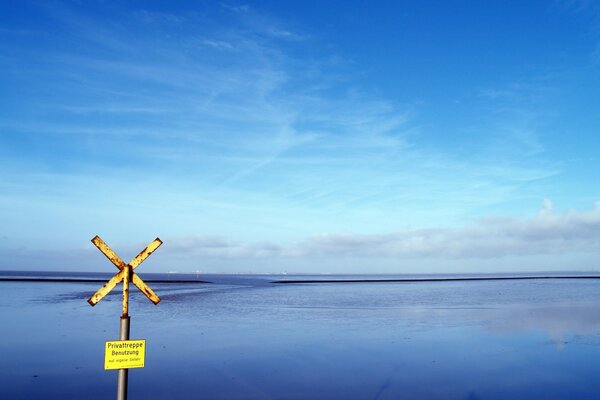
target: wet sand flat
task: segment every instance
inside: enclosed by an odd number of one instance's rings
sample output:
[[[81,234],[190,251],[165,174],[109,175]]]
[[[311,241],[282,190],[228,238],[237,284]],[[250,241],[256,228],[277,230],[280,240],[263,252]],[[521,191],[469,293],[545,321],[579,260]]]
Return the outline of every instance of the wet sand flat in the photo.
[[[147,340],[146,368],[130,370],[129,398],[160,399],[392,399],[404,398],[461,399],[584,399],[600,397],[600,280],[564,279],[413,282],[274,284],[264,277],[246,280],[236,277],[211,284],[155,283],[151,286],[164,300],[156,307],[135,291],[131,301],[131,338]],[[0,399],[77,399],[90,397],[113,398],[116,392],[116,372],[103,370],[104,341],[118,338],[120,295],[110,295],[93,309],[85,301],[99,286],[94,282],[4,282],[0,282],[0,316],[4,322],[0,347]]]

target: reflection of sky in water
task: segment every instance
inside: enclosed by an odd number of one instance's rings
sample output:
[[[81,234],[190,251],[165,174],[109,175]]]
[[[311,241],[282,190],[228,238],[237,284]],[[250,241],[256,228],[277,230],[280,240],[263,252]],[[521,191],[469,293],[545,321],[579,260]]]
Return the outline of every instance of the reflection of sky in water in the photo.
[[[132,338],[146,338],[148,343],[146,368],[130,371],[130,397],[149,399],[189,398],[224,399],[388,399],[411,398],[469,399],[600,398],[600,383],[596,383],[600,367],[600,281],[551,280],[484,282],[275,285],[177,285],[157,284],[151,285],[164,300],[155,307],[136,292],[132,300]],[[103,372],[103,341],[117,338],[121,296],[112,294],[92,309],[84,300],[97,289],[98,284],[18,283],[0,282],[0,316],[3,322],[0,349],[0,399],[115,397],[116,372]]]

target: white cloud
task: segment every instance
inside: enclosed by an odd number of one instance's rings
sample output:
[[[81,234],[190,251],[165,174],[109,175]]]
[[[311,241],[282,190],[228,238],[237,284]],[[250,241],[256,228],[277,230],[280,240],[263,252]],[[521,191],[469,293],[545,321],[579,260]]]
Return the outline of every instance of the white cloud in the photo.
[[[235,47],[230,43],[225,41],[219,40],[202,39],[201,43],[207,46],[220,50],[226,50],[228,51],[235,50]]]
[[[544,208],[535,216],[527,218],[505,217],[490,217],[482,218],[475,224],[461,228],[449,229],[418,229],[385,234],[368,234],[348,233],[322,234],[295,243],[281,244],[264,242],[258,243],[246,243],[207,237],[200,237],[176,240],[172,251],[177,252],[183,251],[203,256],[228,257],[333,257],[345,256],[368,257],[417,258],[421,257],[461,259],[474,258],[496,258],[508,256],[516,256],[578,252],[596,252],[600,250],[600,202],[592,210],[585,212],[570,211],[560,214],[553,212],[551,202],[544,199]]]
[[[181,23],[184,19],[183,17],[172,14],[152,11],[142,9],[135,12],[134,15],[142,21],[146,23]]]
[[[225,9],[232,11],[236,13],[245,13],[249,11],[250,10],[250,6],[246,5],[231,5],[226,3],[220,2],[219,5]]]

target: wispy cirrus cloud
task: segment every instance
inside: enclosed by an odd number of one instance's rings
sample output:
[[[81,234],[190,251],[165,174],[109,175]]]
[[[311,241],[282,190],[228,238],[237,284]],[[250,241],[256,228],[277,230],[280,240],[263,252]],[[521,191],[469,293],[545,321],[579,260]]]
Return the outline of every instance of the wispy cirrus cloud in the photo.
[[[235,5],[165,7],[166,13],[147,6],[140,10],[99,7],[112,18],[97,18],[92,10],[72,2],[55,8],[41,6],[52,28],[34,38],[45,45],[13,46],[6,56],[15,67],[9,73],[15,82],[34,82],[36,95],[21,95],[17,111],[0,120],[5,146],[0,146],[0,163],[5,205],[28,204],[35,220],[46,221],[48,230],[71,212],[92,224],[101,224],[95,199],[102,199],[103,215],[118,214],[132,228],[112,230],[116,237],[130,237],[137,220],[152,212],[155,220],[146,222],[148,230],[159,228],[169,236],[189,237],[171,244],[183,255],[232,259],[278,257],[301,259],[305,257],[495,257],[503,254],[536,254],[549,242],[538,239],[525,247],[525,236],[508,231],[521,223],[531,226],[541,223],[535,219],[489,219],[464,227],[464,219],[499,212],[493,207],[510,203],[525,207],[546,195],[547,182],[561,173],[561,164],[546,157],[545,116],[530,105],[547,94],[542,84],[498,84],[475,94],[478,117],[429,126],[441,109],[428,110],[420,102],[401,102],[362,78],[361,66],[349,62],[306,25],[273,17],[257,6]],[[41,214],[49,199],[61,204],[61,212]],[[194,237],[200,225],[210,234],[206,237]],[[403,88],[402,71],[398,71],[398,91]],[[14,92],[28,93],[24,84]],[[73,221],[70,232],[80,231]]]
[[[182,22],[186,19],[181,16],[168,13],[152,11],[142,9],[134,12],[134,16],[139,19],[146,23],[166,23],[177,24]]]
[[[235,49],[234,45],[226,41],[218,40],[203,39],[201,42],[202,44],[216,49],[223,50],[231,51]]]

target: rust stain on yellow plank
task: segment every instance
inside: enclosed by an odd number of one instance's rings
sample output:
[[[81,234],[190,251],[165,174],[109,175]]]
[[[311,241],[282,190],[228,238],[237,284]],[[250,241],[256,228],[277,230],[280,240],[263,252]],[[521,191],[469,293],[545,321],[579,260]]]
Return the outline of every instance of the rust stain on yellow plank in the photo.
[[[137,274],[133,274],[133,278],[132,281],[135,286],[143,293],[144,293],[149,300],[155,304],[155,305],[159,303],[161,299],[160,299],[158,295],[156,295],[154,291],[148,286],[143,281]]]
[[[136,268],[163,243],[159,238],[157,238],[152,242],[133,259],[130,261],[129,265],[134,269]]]
[[[125,275],[124,270],[122,270],[114,276],[102,287],[94,294],[87,300],[90,305],[94,306],[112,290],[117,284],[123,280]]]
[[[129,290],[129,282],[131,277],[132,271],[131,273],[132,269],[128,264],[122,271],[124,276],[123,281],[123,294],[122,311],[122,315],[127,317],[128,313]]]
[[[126,265],[122,260],[99,236],[95,236],[91,241],[118,269],[123,270]]]

